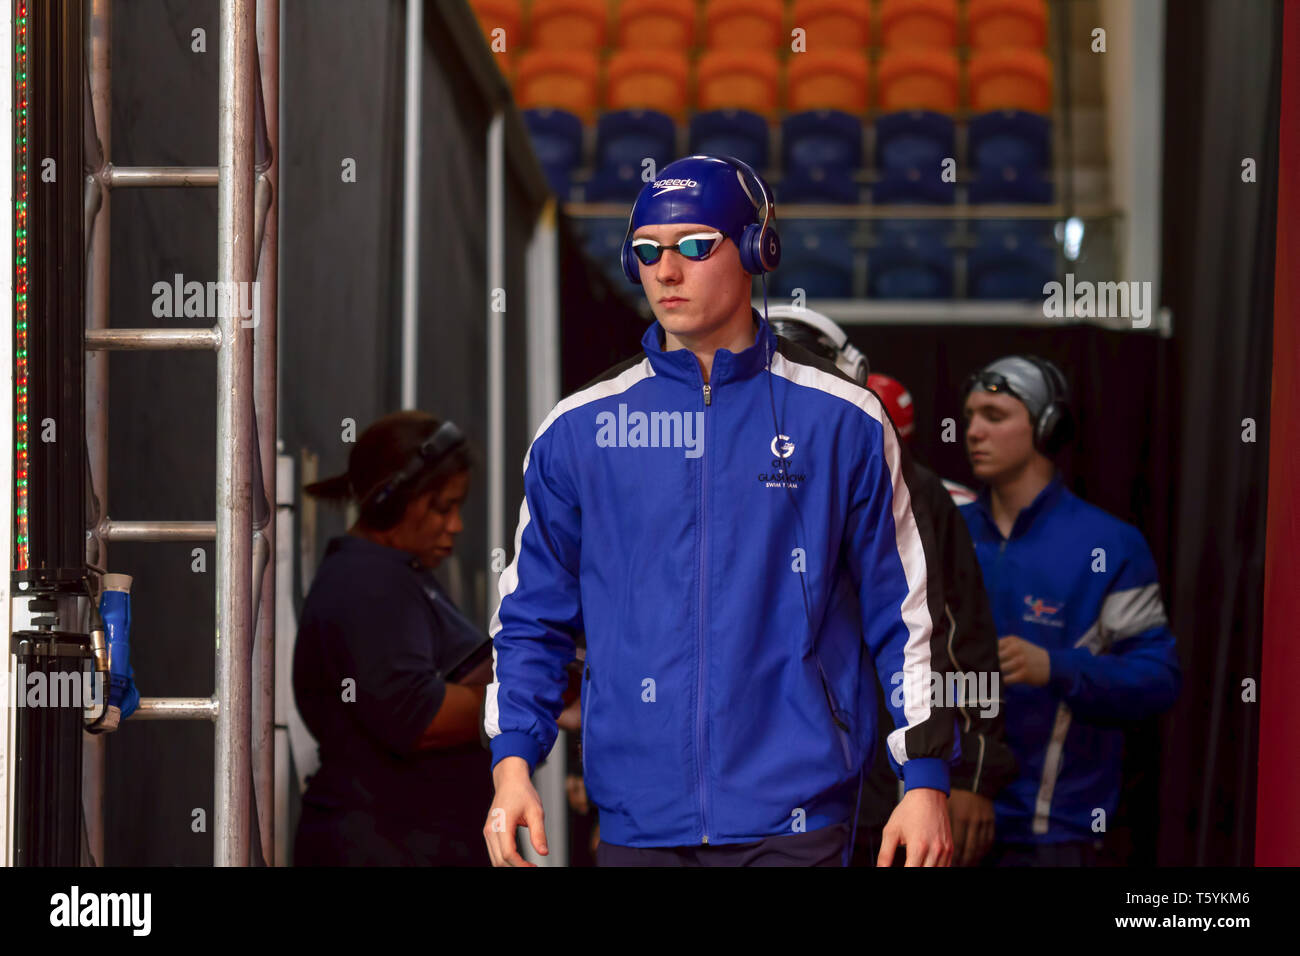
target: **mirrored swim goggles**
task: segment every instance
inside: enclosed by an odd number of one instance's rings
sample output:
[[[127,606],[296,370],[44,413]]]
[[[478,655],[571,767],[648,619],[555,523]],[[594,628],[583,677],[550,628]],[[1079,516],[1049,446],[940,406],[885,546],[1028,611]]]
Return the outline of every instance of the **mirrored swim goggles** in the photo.
[[[719,247],[726,237],[720,232],[713,231],[691,234],[681,238],[674,244],[662,244],[650,238],[637,238],[632,240],[632,248],[639,261],[647,266],[655,264],[666,250],[674,250],[684,257],[693,261],[701,261],[706,259]]]
[[[1009,394],[1023,401],[1023,398],[1011,384],[1005,376],[997,372],[983,370],[972,374],[967,379],[963,392],[963,396],[967,396],[977,385],[983,390],[995,394],[1004,393]]]

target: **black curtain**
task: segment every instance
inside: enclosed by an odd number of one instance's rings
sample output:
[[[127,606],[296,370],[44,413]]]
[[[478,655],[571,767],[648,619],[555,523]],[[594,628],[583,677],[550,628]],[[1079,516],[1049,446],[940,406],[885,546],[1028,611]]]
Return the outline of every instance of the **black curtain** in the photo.
[[[1281,1],[1181,0],[1168,4],[1166,63],[1164,246],[1165,299],[1175,315],[1175,387],[1165,394],[1169,421],[1179,428],[1173,460],[1177,480],[1167,501],[1175,576],[1168,594],[1184,663],[1185,690],[1169,721],[1160,793],[1159,860],[1166,864],[1249,865],[1253,860],[1259,705],[1243,701],[1243,680],[1259,683],[1267,481],[1279,123],[1299,120],[1280,116]],[[1243,182],[1243,159],[1255,160],[1256,182]],[[1255,420],[1256,442],[1243,442],[1243,419]]]

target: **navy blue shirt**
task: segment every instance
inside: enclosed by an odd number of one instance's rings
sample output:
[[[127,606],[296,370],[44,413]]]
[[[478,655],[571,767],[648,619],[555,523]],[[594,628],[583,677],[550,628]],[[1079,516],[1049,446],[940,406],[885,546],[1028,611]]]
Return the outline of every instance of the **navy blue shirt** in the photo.
[[[492,800],[491,755],[476,740],[452,748],[416,750],[416,744],[439,710],[447,690],[442,674],[485,636],[460,613],[430,572],[412,555],[350,534],[332,538],[304,604],[294,655],[293,684],[298,710],[320,746],[321,768],[310,778],[303,802],[324,808],[368,811],[390,823],[435,830],[465,829],[479,834]]]

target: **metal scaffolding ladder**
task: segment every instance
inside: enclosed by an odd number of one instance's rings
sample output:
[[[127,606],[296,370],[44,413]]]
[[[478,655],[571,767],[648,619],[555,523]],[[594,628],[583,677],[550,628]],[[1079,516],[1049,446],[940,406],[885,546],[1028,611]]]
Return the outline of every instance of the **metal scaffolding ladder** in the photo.
[[[111,0],[88,0],[89,82],[99,148],[94,171],[86,177],[88,239],[86,315],[86,429],[93,489],[102,510],[87,540],[87,562],[106,569],[109,541],[216,542],[215,692],[208,698],[144,698],[132,720],[208,720],[215,729],[215,778],[211,828],[216,866],[244,866],[260,860],[277,865],[273,830],[275,554],[277,375],[277,157],[279,142],[279,0],[219,0],[218,154],[216,167],[115,167],[111,161]],[[215,521],[133,521],[108,518],[108,352],[118,350],[212,350],[217,358],[217,437],[216,512]],[[256,323],[240,317],[238,290],[212,328],[112,328],[108,327],[111,194],[120,188],[217,187],[217,281],[224,290],[257,289]],[[90,856],[103,863],[104,737],[86,735],[84,803]],[[252,842],[255,800],[260,847]]]

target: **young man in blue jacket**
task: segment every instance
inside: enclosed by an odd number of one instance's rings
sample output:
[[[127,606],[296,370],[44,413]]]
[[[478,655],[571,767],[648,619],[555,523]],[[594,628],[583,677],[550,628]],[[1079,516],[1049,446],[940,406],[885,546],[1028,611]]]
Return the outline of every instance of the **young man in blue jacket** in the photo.
[[[530,781],[531,771],[553,746],[577,632],[585,632],[587,648],[581,687],[584,773],[588,797],[601,813],[600,865],[844,865],[861,769],[875,738],[877,680],[902,672],[910,679],[888,743],[908,791],[886,830],[882,859],[904,843],[909,865],[948,865],[953,851],[946,806],[954,711],[922,691],[931,668],[942,669],[942,591],[930,518],[908,490],[911,466],[877,398],[826,361],[778,337],[750,304],[752,281],[780,261],[770,191],[754,172],[736,160],[694,155],[669,165],[642,190],[633,208],[623,249],[624,272],[643,287],[656,319],[642,339],[644,350],[559,403],[540,426],[524,460],[524,495],[511,563],[500,579],[501,602],[493,620],[494,676],[484,704],[496,792],[483,830],[494,865],[527,865],[516,849],[516,826],[526,826],[535,851],[547,854],[542,804]]]
[[[1067,380],[1053,364],[1030,355],[1001,358],[971,376],[965,387],[966,448],[976,477],[986,484],[976,501],[961,508],[976,548],[997,629],[1004,690],[1006,738],[1017,758],[1020,774],[995,800],[997,842],[988,862],[1003,865],[1093,865],[1104,860],[1104,835],[1119,802],[1125,723],[1155,716],[1172,706],[1180,688],[1180,666],[1162,602],[1155,564],[1141,532],[1071,494],[1055,470],[1052,458],[1073,435]]]

